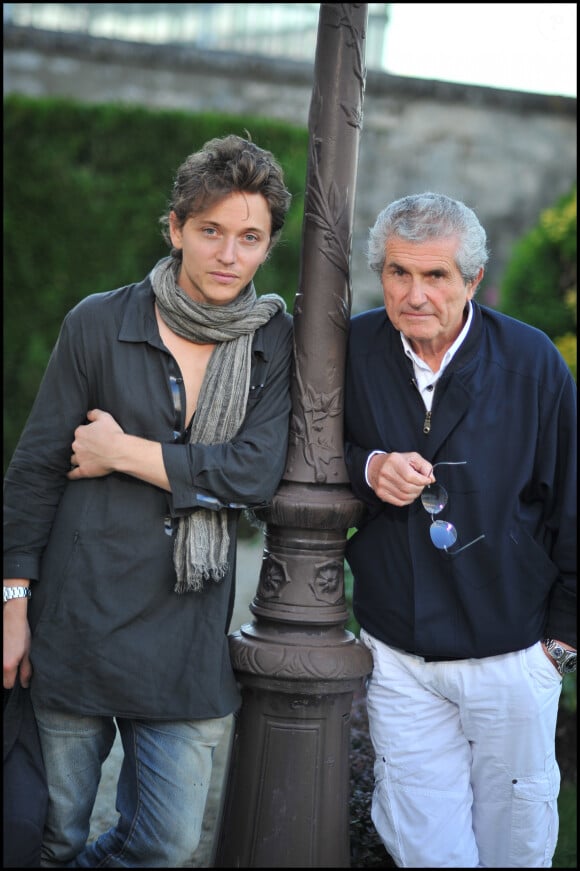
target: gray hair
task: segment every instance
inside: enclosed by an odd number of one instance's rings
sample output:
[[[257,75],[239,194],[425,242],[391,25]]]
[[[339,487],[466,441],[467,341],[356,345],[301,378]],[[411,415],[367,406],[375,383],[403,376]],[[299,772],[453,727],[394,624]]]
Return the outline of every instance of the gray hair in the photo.
[[[474,281],[479,271],[487,262],[489,256],[485,231],[474,212],[463,203],[442,194],[427,192],[422,194],[406,196],[393,202],[379,214],[374,225],[369,231],[368,254],[368,263],[371,269],[380,275],[384,268],[386,243],[392,236],[411,242],[422,242],[428,239],[458,236],[460,241],[456,257],[456,264],[465,282]]]

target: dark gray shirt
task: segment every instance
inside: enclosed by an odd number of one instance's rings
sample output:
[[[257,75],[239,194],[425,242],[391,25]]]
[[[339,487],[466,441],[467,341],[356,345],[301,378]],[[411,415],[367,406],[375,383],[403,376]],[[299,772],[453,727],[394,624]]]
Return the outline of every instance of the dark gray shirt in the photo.
[[[289,423],[292,320],[281,312],[254,334],[251,385],[245,423],[229,443],[211,446],[183,444],[180,436],[186,423],[177,410],[172,390],[182,390],[178,365],[161,342],[154,312],[154,297],[148,277],[143,282],[83,299],[65,318],[30,416],[5,477],[4,578],[31,578],[33,594],[28,607],[32,630],[33,698],[45,705],[78,714],[158,719],[187,719],[225,716],[239,705],[239,695],[229,656],[227,636],[234,598],[236,532],[239,510],[230,510],[230,573],[219,583],[210,582],[202,593],[175,594],[171,528],[179,515],[196,509],[208,495],[223,504],[240,503],[253,507],[270,502],[284,470]],[[68,481],[73,433],[91,407],[109,411],[126,433],[161,442],[172,494],[119,472],[95,479]]]

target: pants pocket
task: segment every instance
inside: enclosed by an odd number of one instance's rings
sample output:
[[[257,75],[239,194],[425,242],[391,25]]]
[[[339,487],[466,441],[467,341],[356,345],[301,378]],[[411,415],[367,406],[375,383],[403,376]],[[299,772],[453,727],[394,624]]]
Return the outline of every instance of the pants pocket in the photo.
[[[513,835],[511,851],[514,864],[523,867],[550,867],[557,843],[559,825],[557,801],[560,787],[560,773],[558,767],[555,763],[550,770],[541,777],[519,778],[512,783],[512,831]]]

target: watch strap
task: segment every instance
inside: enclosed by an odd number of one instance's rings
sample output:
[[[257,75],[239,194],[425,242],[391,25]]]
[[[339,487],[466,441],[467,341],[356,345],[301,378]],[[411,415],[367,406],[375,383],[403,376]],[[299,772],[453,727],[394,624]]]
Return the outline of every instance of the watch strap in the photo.
[[[550,638],[544,638],[543,643],[552,658],[559,673],[563,676],[576,670],[577,658],[577,652],[566,648],[559,642]]]
[[[19,585],[14,585],[8,586],[9,585],[3,587],[3,602],[4,604],[12,599],[31,598],[32,593],[30,587]]]

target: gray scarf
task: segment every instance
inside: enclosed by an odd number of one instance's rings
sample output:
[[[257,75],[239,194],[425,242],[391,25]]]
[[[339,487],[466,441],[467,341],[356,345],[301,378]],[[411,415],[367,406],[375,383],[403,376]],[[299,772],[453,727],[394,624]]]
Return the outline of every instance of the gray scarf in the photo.
[[[252,358],[251,351],[254,332],[272,318],[277,312],[286,310],[285,301],[275,293],[257,297],[253,283],[248,284],[234,301],[222,306],[195,302],[176,284],[181,264],[169,256],[157,263],[150,276],[160,315],[169,328],[178,335],[197,343],[216,343],[204,376],[192,425],[190,442],[208,445],[223,443],[232,439],[244,420],[249,390]],[[216,511],[200,508],[179,519],[174,548],[174,563],[177,576],[176,593],[202,590],[206,580],[219,581],[228,573],[229,536],[228,531],[228,508]]]

